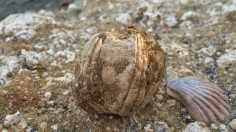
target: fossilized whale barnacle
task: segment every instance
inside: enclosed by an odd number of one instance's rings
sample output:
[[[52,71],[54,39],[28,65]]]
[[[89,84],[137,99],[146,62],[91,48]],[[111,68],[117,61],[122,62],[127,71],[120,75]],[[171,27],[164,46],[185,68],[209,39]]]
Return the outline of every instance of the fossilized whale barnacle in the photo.
[[[122,116],[126,116],[135,113],[140,108],[147,104],[156,92],[164,76],[165,64],[164,53],[157,42],[147,34],[133,27],[117,32],[108,32],[95,34],[86,44],[80,60],[75,69],[76,79],[75,95],[78,100],[78,105],[86,111],[104,114],[117,114]]]

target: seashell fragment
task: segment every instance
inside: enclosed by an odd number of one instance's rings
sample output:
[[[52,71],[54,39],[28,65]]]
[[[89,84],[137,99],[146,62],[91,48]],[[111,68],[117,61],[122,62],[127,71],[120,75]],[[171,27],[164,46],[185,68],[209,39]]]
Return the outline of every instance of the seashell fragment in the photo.
[[[76,66],[75,70],[77,85],[78,86],[74,89],[76,98],[78,99],[78,105],[85,110],[91,112],[103,114],[117,114],[123,116],[127,116],[136,112],[140,108],[147,104],[156,92],[164,76],[165,64],[164,53],[163,51],[155,40],[144,32],[142,32],[132,26],[127,29],[119,32],[108,32],[95,34],[85,46],[80,61]]]

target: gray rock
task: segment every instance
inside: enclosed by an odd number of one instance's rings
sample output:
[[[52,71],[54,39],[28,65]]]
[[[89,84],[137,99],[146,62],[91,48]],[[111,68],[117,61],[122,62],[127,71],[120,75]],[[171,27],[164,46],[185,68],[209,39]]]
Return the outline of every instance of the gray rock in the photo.
[[[170,132],[171,131],[167,124],[164,122],[159,122],[161,121],[157,122],[155,125],[156,129],[157,132]]]
[[[231,63],[236,62],[236,50],[232,50],[228,49],[230,50],[226,50],[226,54],[223,55],[219,57],[218,61],[217,59],[217,64],[221,67],[225,67],[227,63],[228,64]]]
[[[49,16],[45,16],[33,13],[26,13],[24,14],[14,14],[7,17],[7,18],[0,22],[0,35],[5,36],[9,36],[5,39],[8,40],[8,41],[14,38],[16,38],[19,40],[24,40],[26,41],[30,39],[35,36],[37,32],[36,30],[50,24],[56,24],[56,22],[53,18]]]

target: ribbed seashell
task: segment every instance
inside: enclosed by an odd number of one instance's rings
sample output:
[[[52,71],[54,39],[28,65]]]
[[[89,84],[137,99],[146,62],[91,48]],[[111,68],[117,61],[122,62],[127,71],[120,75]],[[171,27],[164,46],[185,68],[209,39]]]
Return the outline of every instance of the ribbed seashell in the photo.
[[[191,117],[195,120],[199,121],[203,121],[207,123],[214,122],[214,123],[220,120],[223,121],[230,115],[230,107],[226,102],[228,99],[226,95],[224,95],[224,91],[220,89],[217,85],[208,81],[208,80],[193,76],[184,77],[182,78],[178,78],[178,74],[171,69],[171,68],[167,68],[167,94],[178,100],[182,103],[183,103]]]

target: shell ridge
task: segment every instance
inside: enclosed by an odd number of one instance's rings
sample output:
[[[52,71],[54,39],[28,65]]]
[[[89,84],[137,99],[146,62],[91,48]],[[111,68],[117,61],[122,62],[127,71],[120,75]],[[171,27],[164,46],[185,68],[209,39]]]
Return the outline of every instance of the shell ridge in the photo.
[[[126,102],[125,101],[127,100],[129,93],[130,90],[132,86],[134,78],[135,78],[137,67],[138,63],[137,65],[138,57],[136,57],[135,60],[135,65],[131,76],[131,80],[129,84],[128,89],[124,98],[123,97],[122,106],[121,104],[122,108],[121,111],[119,113],[121,114],[125,111],[126,107]],[[137,48],[135,48],[135,56],[139,55],[139,44],[137,43],[137,39],[138,39],[135,35],[135,44]]]

